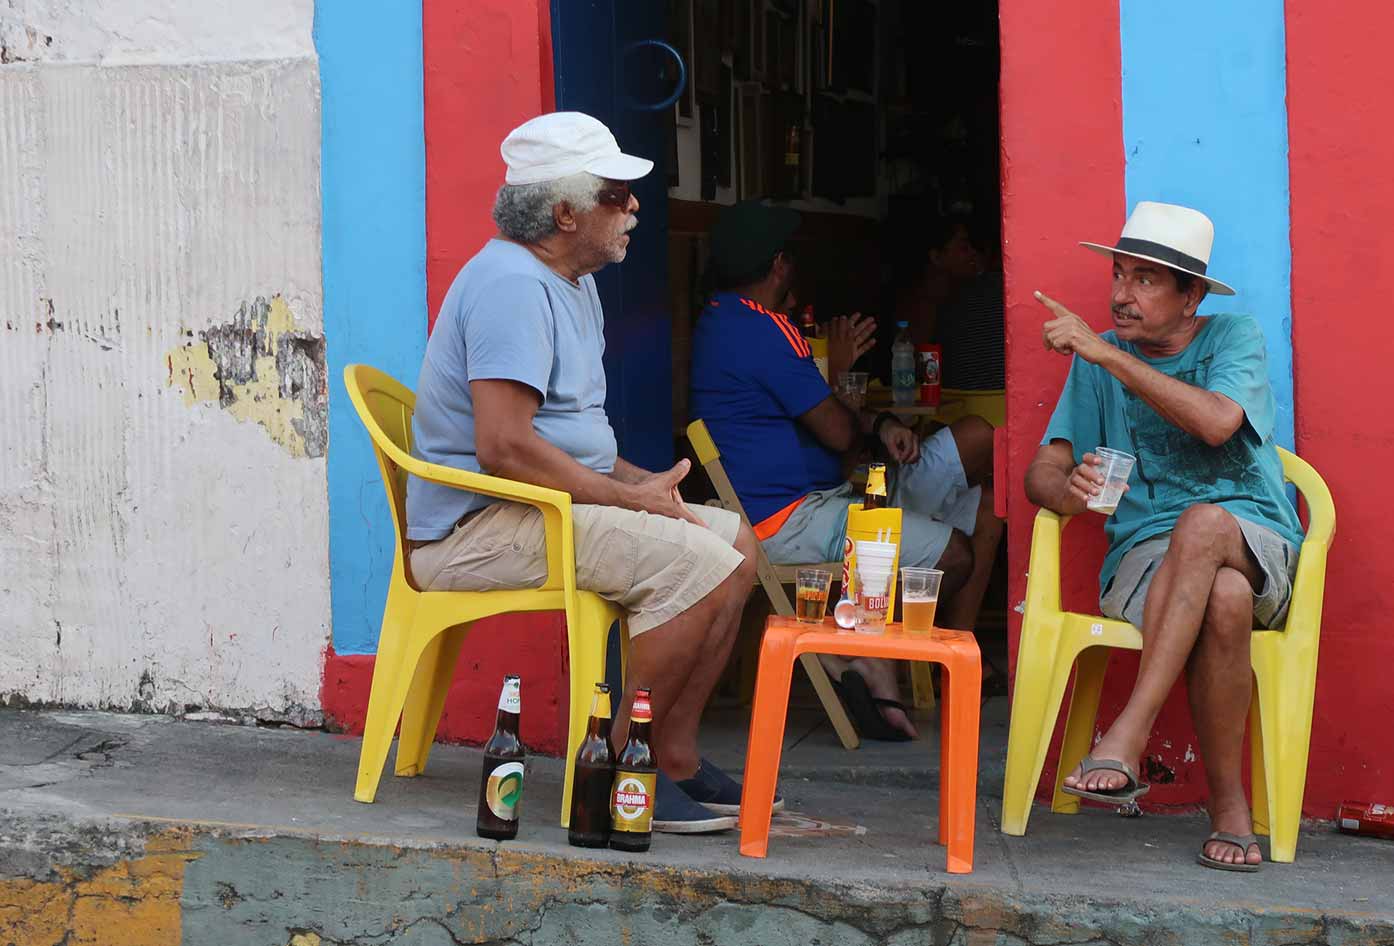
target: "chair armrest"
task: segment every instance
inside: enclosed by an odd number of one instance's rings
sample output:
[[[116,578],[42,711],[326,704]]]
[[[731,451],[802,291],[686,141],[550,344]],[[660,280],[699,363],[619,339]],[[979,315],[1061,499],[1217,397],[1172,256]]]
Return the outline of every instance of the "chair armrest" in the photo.
[[[571,495],[564,491],[424,462],[393,448],[393,460],[406,471],[426,481],[491,497],[529,504],[539,509],[543,516],[548,571],[546,580],[540,590],[562,590],[569,594],[575,592],[575,548]]]
[[[1071,517],[1060,515],[1050,510],[1043,508],[1038,511],[1034,521],[1028,572],[1026,606],[1028,614],[1034,609],[1045,612],[1059,612],[1061,608],[1060,579],[1060,550],[1062,534]]]

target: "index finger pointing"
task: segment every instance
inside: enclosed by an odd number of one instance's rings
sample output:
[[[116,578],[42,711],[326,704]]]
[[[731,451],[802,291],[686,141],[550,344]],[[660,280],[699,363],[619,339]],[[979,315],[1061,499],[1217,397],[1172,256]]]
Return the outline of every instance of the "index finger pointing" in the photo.
[[[1038,290],[1033,293],[1034,298],[1056,315],[1059,316],[1070,314],[1068,309],[1061,304]]]

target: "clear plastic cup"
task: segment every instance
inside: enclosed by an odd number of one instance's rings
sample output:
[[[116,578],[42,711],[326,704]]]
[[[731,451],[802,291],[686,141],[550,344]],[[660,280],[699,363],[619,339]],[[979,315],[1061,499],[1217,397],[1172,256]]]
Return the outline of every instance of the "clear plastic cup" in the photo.
[[[885,629],[889,605],[888,589],[891,573],[890,565],[883,566],[878,563],[865,563],[859,558],[857,565],[857,584],[854,629],[860,633],[882,633]]]
[[[1105,477],[1105,482],[1098,495],[1091,496],[1087,503],[1087,508],[1105,515],[1113,515],[1120,501],[1135,461],[1135,457],[1124,452],[1101,446],[1092,451],[1104,461],[1095,468]]]
[[[796,574],[796,619],[801,622],[814,624],[821,623],[825,616],[832,575],[830,571],[818,569],[799,569]]]
[[[854,410],[860,410],[864,405],[868,381],[868,374],[864,372],[844,372],[839,379],[836,393],[841,401]]]
[[[902,627],[906,632],[927,633],[933,628],[940,585],[943,575],[942,570],[910,567],[900,569],[902,596]]]

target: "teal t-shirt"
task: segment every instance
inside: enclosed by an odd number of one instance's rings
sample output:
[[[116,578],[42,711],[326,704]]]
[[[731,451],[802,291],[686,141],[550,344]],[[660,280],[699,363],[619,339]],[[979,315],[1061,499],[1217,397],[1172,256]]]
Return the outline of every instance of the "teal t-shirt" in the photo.
[[[1266,526],[1300,548],[1303,530],[1285,490],[1281,461],[1274,442],[1275,403],[1267,373],[1265,343],[1257,321],[1246,315],[1211,314],[1194,340],[1178,355],[1156,359],[1145,357],[1131,343],[1120,341],[1112,330],[1101,338],[1174,379],[1230,397],[1243,409],[1245,420],[1232,438],[1220,447],[1212,447],[1168,422],[1103,368],[1076,357],[1042,443],[1063,439],[1071,444],[1076,465],[1099,445],[1121,450],[1137,457],[1126,491],[1114,515],[1106,519],[1105,530],[1109,545],[1099,581],[1106,590],[1121,559],[1137,542],[1171,531],[1179,515],[1191,504],[1217,504],[1238,517]]]

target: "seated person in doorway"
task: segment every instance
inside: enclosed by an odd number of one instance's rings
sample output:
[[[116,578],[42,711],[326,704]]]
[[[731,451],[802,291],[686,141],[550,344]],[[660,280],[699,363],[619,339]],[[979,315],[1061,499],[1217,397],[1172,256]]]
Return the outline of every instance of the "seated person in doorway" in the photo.
[[[860,493],[845,479],[868,437],[895,463],[888,471],[890,501],[904,510],[901,563],[944,570],[939,622],[947,627],[973,629],[1002,531],[1002,523],[993,514],[991,487],[993,429],[979,417],[966,417],[922,440],[891,414],[859,413],[842,404],[816,368],[807,344],[781,311],[794,286],[795,264],[787,243],[801,221],[798,212],[747,201],[723,210],[713,230],[708,277],[714,290],[694,328],[691,403],[692,416],[706,421],[734,487],[772,563],[790,564],[841,560],[848,506],[861,501]],[[835,658],[826,660],[864,737],[911,738],[917,733],[899,701],[894,664],[885,661],[853,660],[849,669]],[[830,323],[828,369],[833,384],[870,345],[873,321],[855,316]]]
[[[422,460],[566,491],[573,498],[577,584],[625,607],[631,644],[625,692],[613,722],[613,741],[623,744],[636,686],[652,688],[653,740],[659,764],[653,830],[681,834],[734,828],[742,787],[698,754],[698,721],[730,653],[755,572],[755,538],[737,516],[720,509],[686,507],[678,491],[689,461],[662,472],[645,471],[621,459],[604,407],[603,314],[592,273],[624,259],[640,206],[627,183],[650,172],[652,161],[623,154],[606,126],[581,113],[552,113],[530,120],[510,133],[500,148],[508,170],[492,211],[499,232],[458,273],[442,305],[421,369],[413,427],[414,451]],[[412,478],[408,483],[407,512],[411,575],[423,590],[483,590],[539,586],[548,575],[543,520],[535,506],[497,500]]]
[[[897,274],[893,295],[897,320],[908,322],[912,337],[916,342],[925,343],[939,340],[943,310],[984,272],[985,258],[974,241],[968,217],[956,214],[937,216],[926,214],[902,217],[897,225],[894,246]]]
[[[1241,781],[1241,749],[1251,698],[1250,630],[1283,626],[1303,533],[1285,491],[1281,462],[1274,445],[1275,400],[1267,376],[1264,336],[1253,317],[1196,313],[1207,292],[1232,296],[1230,287],[1206,274],[1214,233],[1211,221],[1198,210],[1143,201],[1133,211],[1116,245],[1082,244],[1113,259],[1111,306],[1114,328],[1100,336],[1066,307],[1038,292],[1035,297],[1051,312],[1043,331],[1046,349],[1073,357],[1069,376],[1025,484],[1030,500],[1064,515],[1079,515],[1104,482],[1093,450],[1100,445],[1136,455],[1128,490],[1104,527],[1110,545],[1101,576],[1101,609],[1106,616],[1128,620],[1142,631],[1144,643],[1137,680],[1125,708],[1078,768],[1064,779],[1064,792],[1113,805],[1130,802],[1149,790],[1137,777],[1139,760],[1163,702],[1183,670],[1209,786],[1212,829],[1198,856],[1204,865],[1227,870],[1256,870],[1262,860]]]

